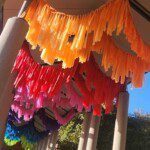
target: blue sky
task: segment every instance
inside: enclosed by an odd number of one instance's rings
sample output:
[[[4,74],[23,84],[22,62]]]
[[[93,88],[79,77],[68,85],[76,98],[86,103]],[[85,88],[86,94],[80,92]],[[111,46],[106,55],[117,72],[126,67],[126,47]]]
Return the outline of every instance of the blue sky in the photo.
[[[130,94],[129,110],[129,114],[132,114],[135,110],[140,109],[138,110],[142,110],[143,113],[150,113],[150,73],[146,74],[145,77],[144,84],[142,88],[134,89],[136,88],[132,89],[131,85],[128,86],[128,90]]]

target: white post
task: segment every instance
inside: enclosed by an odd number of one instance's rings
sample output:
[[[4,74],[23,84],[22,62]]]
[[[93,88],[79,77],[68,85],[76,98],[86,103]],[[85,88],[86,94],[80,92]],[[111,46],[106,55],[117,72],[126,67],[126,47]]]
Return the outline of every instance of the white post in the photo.
[[[97,141],[98,134],[99,130],[100,121],[100,117],[92,115],[90,125],[88,137],[86,148],[86,150],[95,150],[96,149]]]
[[[46,137],[43,139],[42,146],[41,150],[46,150],[48,138]]]
[[[96,150],[97,143],[99,132],[100,123],[101,117],[96,117],[95,120],[96,125],[95,123],[95,128],[94,141],[92,150]]]
[[[15,17],[8,19],[8,20],[2,33],[0,37],[0,93],[3,93],[4,87],[6,84],[12,68],[13,66],[14,61],[17,55],[18,51],[21,47],[24,40],[27,32],[28,30],[28,25],[26,21],[24,19],[16,17]]]
[[[12,88],[13,90],[14,75],[10,75],[13,64],[18,52],[22,45],[29,27],[27,22],[22,18],[16,17],[15,17],[8,19],[8,20],[0,36],[0,149],[2,149],[2,145],[5,131],[5,127],[9,109],[10,109],[11,102],[13,99]],[[25,4],[27,5],[23,5],[23,6],[18,16],[19,16],[22,11],[27,7],[28,3]]]
[[[91,113],[86,113],[85,120],[84,118],[82,130],[81,133],[81,135],[78,146],[78,150],[85,150],[86,149],[87,139],[89,130],[91,115]]]
[[[18,14],[18,16],[19,18],[26,9],[32,1],[33,0],[24,0],[24,1],[20,10]]]
[[[3,27],[3,8],[0,4],[0,34],[1,34]]]
[[[0,149],[3,147],[1,147],[3,144],[3,140],[5,132],[6,125],[7,115],[8,117],[8,112],[10,108],[10,103],[12,102],[13,98],[12,90],[13,88],[13,82],[15,78],[15,75],[14,74],[10,74],[12,75],[10,76],[6,85],[4,88],[4,93],[2,93],[2,95],[0,97]]]
[[[43,143],[43,139],[39,141],[35,149],[37,150],[41,150],[42,148]]]
[[[56,145],[58,138],[58,134],[59,132],[58,131],[54,131],[52,134],[52,138],[50,144],[50,150],[55,150]]]
[[[0,37],[0,128],[0,145],[2,145],[3,138],[5,129],[5,125],[8,113],[8,111],[6,112],[4,111],[9,110],[11,103],[13,94],[11,92],[12,89],[9,82],[11,81],[9,80],[8,80],[10,76],[11,70],[13,66],[14,61],[17,55],[19,49],[20,49],[23,42],[25,38],[26,34],[28,30],[28,26],[27,22],[23,19],[17,17],[13,17],[8,20],[2,33]]]
[[[115,125],[114,134],[113,146],[112,150],[125,150],[126,140],[127,123],[128,119],[128,110],[129,100],[129,96],[128,92],[121,92],[119,95],[118,107],[117,108],[117,113]]]
[[[50,150],[50,145],[52,141],[52,136],[53,136],[51,132],[48,136],[47,147],[46,145],[46,150]]]

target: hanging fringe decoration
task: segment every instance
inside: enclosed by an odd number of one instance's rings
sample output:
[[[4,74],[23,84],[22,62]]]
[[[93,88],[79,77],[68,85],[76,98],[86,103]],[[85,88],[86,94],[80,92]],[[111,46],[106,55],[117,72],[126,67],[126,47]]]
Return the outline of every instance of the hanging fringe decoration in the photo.
[[[38,44],[40,47],[42,51],[43,49],[42,59],[49,64],[53,64],[55,59],[60,59],[64,61],[64,66],[69,67],[73,66],[73,63],[76,58],[81,57],[78,53],[79,50],[83,50],[85,55],[82,61],[86,61],[90,55],[89,52],[93,49],[88,49],[88,37],[90,33],[93,33],[93,38],[90,43],[93,47],[96,43],[101,41],[103,33],[106,32],[106,34],[111,36],[114,31],[117,36],[123,31],[131,45],[131,50],[135,51],[138,57],[143,59],[148,62],[150,62],[150,46],[144,43],[137,31],[133,22],[130,10],[130,5],[128,0],[111,0],[106,3],[99,8],[86,14],[82,15],[68,15],[64,13],[59,12],[50,6],[46,1],[42,0],[34,0],[30,6],[27,11],[25,18],[28,22],[30,26],[30,28],[26,38],[31,44],[35,48]],[[72,42],[69,41],[71,35],[74,35],[74,38]]]
[[[140,58],[132,55],[126,52],[122,49],[121,49],[117,46],[115,44],[114,40],[109,36],[104,33],[102,37],[102,38],[101,42],[96,43],[92,48],[94,50],[99,53],[103,55],[101,64],[107,72],[109,68],[112,67],[112,73],[111,78],[116,81],[114,82],[118,82],[120,81],[122,85],[125,81],[126,77],[129,77],[131,80],[134,87],[142,87],[142,85],[144,78],[144,73],[150,71],[150,63],[148,63],[144,61]]]
[[[34,122],[32,121],[30,122],[25,125],[21,126],[17,126],[12,123],[14,122],[9,122],[8,121],[6,130],[5,134],[5,138],[11,140],[9,141],[13,141],[17,140],[17,142],[19,142],[21,137],[24,136],[29,143],[36,144],[34,143],[38,142],[48,135],[49,132],[46,131],[42,132],[38,132],[34,126]]]
[[[25,42],[17,57],[13,70],[18,72],[18,75],[16,79],[14,84],[17,89],[13,104],[11,108],[18,113],[19,118],[23,116],[25,120],[30,120],[33,116],[34,112],[38,110],[43,107],[49,107],[54,114],[55,118],[62,124],[66,124],[75,114],[74,109],[77,109],[80,113],[85,107],[86,111],[90,111],[93,107],[95,115],[100,115],[100,111],[101,105],[105,105],[106,109],[106,113],[110,113],[112,106],[113,101],[115,97],[117,97],[120,91],[124,90],[124,85],[119,84],[114,82],[114,81],[107,77],[100,71],[99,67],[94,60],[92,56],[89,59],[89,61],[83,64],[79,64],[76,60],[76,64],[73,68],[67,69],[61,69],[57,66],[42,66],[34,61],[29,52],[29,48]],[[65,118],[61,118],[58,108],[60,107],[70,109],[70,111]],[[86,77],[84,77],[84,72],[86,73]],[[57,79],[54,78],[57,77]]]
[[[48,96],[47,92],[41,92],[39,89],[39,97],[33,98],[32,97],[30,94],[29,90],[27,90],[27,87],[21,86],[23,87],[18,87],[18,88],[15,95],[13,103],[10,108],[18,114],[18,118],[22,118],[22,116],[25,121],[28,121],[33,118],[34,113],[38,111],[39,109],[47,107],[50,108],[50,109],[54,114],[55,119],[61,124],[65,125],[66,124],[73,118],[76,113],[75,113],[74,109],[70,109],[67,115],[64,116],[66,117],[62,117],[59,113],[60,107],[65,109],[65,108],[69,107],[71,108],[69,101],[70,100],[66,98],[66,99],[61,98],[60,94],[58,94],[52,98],[49,96]]]
[[[52,119],[48,117],[44,109],[40,109],[34,116],[34,117],[31,121],[24,123],[23,119],[22,122],[18,117],[17,119],[17,114],[11,110],[9,112],[8,120],[5,135],[5,143],[10,146],[12,146],[19,142],[21,142],[23,145],[23,147],[35,146],[34,144],[35,144],[41,140],[49,134],[47,133],[50,133],[59,129],[60,128],[60,124],[57,123],[57,121]],[[35,116],[39,118],[42,122],[44,130],[39,132],[35,126]],[[25,145],[26,143],[26,146]]]
[[[130,10],[128,0],[114,0],[107,3],[98,9],[87,14],[88,15],[73,16],[60,13],[53,9],[45,2],[41,0],[33,1],[27,12],[26,17],[30,25],[30,29],[27,36],[27,40],[35,47],[39,45],[42,51],[41,57],[45,62],[49,64],[53,64],[56,59],[63,61],[63,68],[70,67],[74,66],[74,62],[78,57],[80,62],[85,62],[89,59],[91,51],[95,51],[102,54],[102,65],[106,71],[112,66],[112,73],[111,77],[116,83],[120,81],[122,84],[125,82],[125,78],[127,77],[131,78],[134,87],[141,87],[144,77],[144,73],[150,71],[150,64],[149,60],[150,56],[150,49],[142,40],[138,34],[135,28],[130,14]],[[137,56],[133,56],[130,54],[117,47],[115,43],[111,37],[112,32],[116,31],[117,36],[122,30],[126,35],[128,40],[131,44],[131,49],[136,51]],[[72,34],[75,37],[71,37]],[[72,38],[72,41],[68,40]],[[96,22],[99,20],[99,23]]]
[[[85,63],[84,63],[80,66],[79,71],[80,74],[76,75],[78,74],[75,75],[75,80],[78,87],[82,94],[83,94],[85,98],[83,102],[84,106],[88,108],[91,104],[93,107],[93,111],[95,115],[102,115],[99,113],[101,113],[100,109],[99,109],[102,104],[104,105],[106,109],[105,112],[107,114],[111,112],[113,107],[113,101],[115,97],[116,99],[120,91],[123,91],[125,88],[125,86],[121,84],[118,83],[118,84],[102,73],[99,73],[99,67],[95,62],[93,56],[91,56],[89,61]],[[83,77],[84,73],[85,75],[85,77]],[[85,78],[85,81],[84,79]]]
[[[14,83],[16,90],[15,96],[14,97],[14,101],[11,107],[14,111],[18,113],[18,117],[20,118],[23,116],[25,121],[29,121],[32,117],[33,119],[34,112],[39,110],[40,108],[44,107],[48,107],[54,112],[55,116],[60,124],[66,124],[69,120],[73,118],[75,114],[74,110],[71,109],[69,113],[63,119],[59,114],[57,109],[58,106],[59,108],[60,101],[64,101],[65,100],[61,98],[61,93],[60,93],[62,86],[65,82],[69,82],[70,78],[73,76],[76,69],[77,65],[74,65],[74,67],[69,69],[62,69],[62,67],[60,63],[55,66],[42,66],[34,61],[30,53],[29,48],[27,42],[24,42],[23,47],[20,51],[14,65],[13,71],[18,72],[17,78],[16,79]],[[66,98],[67,102],[68,107],[69,105],[69,99]],[[57,103],[57,107],[56,106]]]
[[[126,52],[117,46],[116,45],[114,41],[110,36],[105,33],[103,33],[101,41],[96,43],[94,46],[91,46],[91,43],[93,38],[93,34],[89,34],[87,41],[87,49],[77,51],[78,54],[80,55],[79,60],[81,62],[85,62],[87,57],[89,60],[90,54],[90,48],[92,51],[96,51],[98,53],[102,54],[102,60],[101,64],[104,68],[106,72],[110,67],[112,67],[112,73],[111,77],[116,83],[120,81],[122,85],[123,84],[124,84],[126,76],[127,77],[131,78],[132,83],[134,87],[141,87],[143,82],[144,77],[144,73],[150,71],[150,63],[148,63],[142,60],[142,59],[132,55]],[[67,44],[65,50],[68,50],[69,53],[66,51],[63,52],[59,51],[59,56],[58,54],[60,60],[64,60],[64,63],[69,65],[71,67],[74,63],[74,59],[70,59],[73,55],[73,51],[69,49]],[[42,57],[46,58],[48,57],[52,57],[53,60],[55,60],[55,56],[52,51],[51,52],[50,50],[48,55],[46,55],[47,50],[43,50],[42,55]],[[77,60],[74,66],[73,69],[74,71],[76,68],[77,62]],[[62,55],[67,54],[68,54],[68,57],[65,59],[62,58],[66,58]],[[66,72],[68,71],[68,76],[69,74],[69,69],[67,69]],[[61,63],[60,65],[60,71],[61,69]],[[74,72],[73,73],[75,72],[71,70],[70,72]]]
[[[59,91],[64,83],[69,81],[70,77],[72,77],[73,76],[76,69],[77,63],[75,64],[73,68],[67,69],[62,69],[62,67],[61,63],[58,64],[54,66],[42,66],[34,61],[34,60],[31,55],[29,50],[29,46],[27,42],[25,42],[24,41],[23,46],[18,55],[18,57],[17,57],[12,71],[14,71],[19,72],[14,84],[16,88],[17,86],[25,83],[28,88],[29,88],[29,92],[32,98],[36,98],[40,93],[37,92],[42,91],[40,92],[48,91],[48,96],[53,97]]]
[[[10,122],[9,120],[6,126],[6,130],[5,134],[4,141],[8,146],[12,146],[19,142],[20,140],[20,133],[17,129],[16,127],[12,126],[12,124]]]

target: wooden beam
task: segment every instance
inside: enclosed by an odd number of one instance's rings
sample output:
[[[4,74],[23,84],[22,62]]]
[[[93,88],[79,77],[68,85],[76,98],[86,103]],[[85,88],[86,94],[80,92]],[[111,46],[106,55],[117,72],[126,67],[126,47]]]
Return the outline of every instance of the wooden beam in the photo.
[[[131,7],[136,11],[143,17],[147,20],[150,21],[150,11],[148,10],[136,0],[129,0]]]

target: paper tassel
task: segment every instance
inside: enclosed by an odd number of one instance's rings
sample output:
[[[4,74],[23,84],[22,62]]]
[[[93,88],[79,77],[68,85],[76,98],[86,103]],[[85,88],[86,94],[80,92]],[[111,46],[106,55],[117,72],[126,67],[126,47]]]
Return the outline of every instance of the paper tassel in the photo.
[[[42,66],[34,61],[29,52],[28,48],[23,46],[15,62],[13,71],[17,71],[18,75],[15,82],[15,86],[17,89],[16,93],[12,107],[13,110],[18,113],[19,117],[24,116],[27,121],[33,117],[33,113],[43,107],[49,107],[56,117],[61,124],[66,124],[74,115],[73,109],[77,109],[80,113],[84,107],[87,111],[91,111],[92,107],[95,111],[95,115],[100,115],[100,111],[101,105],[105,105],[108,113],[111,112],[112,106],[113,101],[115,97],[117,97],[120,91],[124,90],[124,85],[116,83],[112,80],[104,75],[100,70],[94,59],[91,54],[88,62],[80,64],[76,61],[76,65],[72,68],[68,69],[62,69],[58,67],[60,64],[53,66]],[[64,118],[60,118],[59,111],[56,110],[60,107],[70,109],[70,113]],[[85,72],[87,76],[83,77]]]
[[[49,64],[53,64],[55,59],[60,59],[64,61],[64,66],[69,67],[73,66],[73,63],[76,58],[81,57],[78,53],[79,50],[84,50],[85,55],[83,60],[86,61],[89,56],[89,52],[93,49],[89,49],[85,46],[89,43],[87,39],[90,33],[94,33],[93,40],[90,42],[92,46],[101,41],[102,36],[104,32],[111,36],[113,32],[118,35],[123,31],[127,38],[127,39],[131,45],[131,50],[135,51],[138,57],[140,57],[146,61],[150,63],[150,46],[143,42],[134,25],[130,11],[130,5],[128,0],[111,0],[106,3],[99,8],[86,14],[82,15],[68,15],[64,13],[59,12],[50,6],[46,1],[42,0],[34,0],[30,6],[27,11],[26,17],[25,18],[28,22],[30,26],[29,31],[26,38],[30,42],[33,47],[39,46],[43,51],[42,55],[42,59]],[[74,35],[74,38],[72,42],[69,41],[71,35]]]

